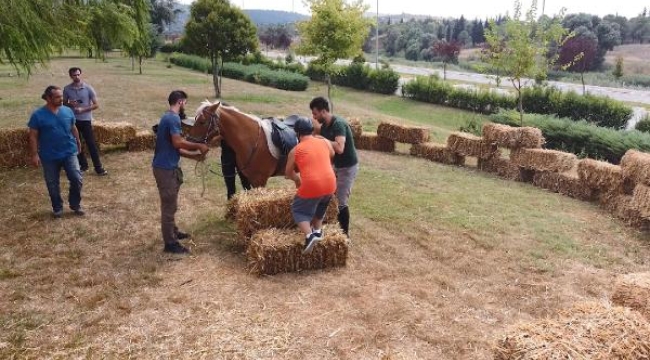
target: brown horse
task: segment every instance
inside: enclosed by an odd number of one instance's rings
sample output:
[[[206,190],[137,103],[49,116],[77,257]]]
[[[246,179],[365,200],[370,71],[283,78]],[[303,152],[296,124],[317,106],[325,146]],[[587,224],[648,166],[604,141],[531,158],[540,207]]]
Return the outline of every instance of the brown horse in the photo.
[[[263,121],[257,117],[243,112],[234,107],[225,105],[218,101],[214,103],[205,100],[197,110],[193,124],[184,122],[191,126],[186,135],[187,141],[209,143],[216,141],[220,137],[232,147],[236,154],[236,159],[238,170],[247,177],[253,187],[261,187],[265,186],[269,177],[284,174],[283,161],[279,161],[271,152],[267,135],[263,128]]]

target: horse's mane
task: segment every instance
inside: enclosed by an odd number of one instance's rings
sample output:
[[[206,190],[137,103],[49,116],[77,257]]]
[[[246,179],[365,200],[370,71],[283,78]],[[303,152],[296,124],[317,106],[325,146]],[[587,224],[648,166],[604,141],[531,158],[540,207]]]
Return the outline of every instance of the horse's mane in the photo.
[[[261,119],[260,118],[250,114],[245,113],[241,111],[237,108],[233,106],[227,104],[223,102],[221,102],[221,106],[219,107],[236,112],[255,121],[260,121]],[[197,109],[195,114],[195,118],[198,118],[206,108],[215,104],[216,102],[213,103],[206,99],[200,105]]]

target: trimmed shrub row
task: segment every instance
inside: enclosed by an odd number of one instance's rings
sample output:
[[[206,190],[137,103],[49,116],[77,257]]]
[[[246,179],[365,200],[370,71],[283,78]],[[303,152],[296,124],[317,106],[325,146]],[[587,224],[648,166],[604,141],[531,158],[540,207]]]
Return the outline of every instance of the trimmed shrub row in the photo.
[[[263,64],[245,65],[238,63],[224,63],[222,69],[222,75],[226,77],[258,84],[265,86],[273,87],[284,90],[299,91],[304,91],[308,86],[309,80],[306,76],[288,71],[278,70],[273,70]],[[209,60],[199,56],[174,53],[169,58],[170,62],[176,65],[203,72],[212,73],[212,68]]]
[[[367,65],[360,63],[354,62],[347,66],[335,65],[335,74],[331,78],[331,82],[334,84],[377,93],[386,94],[393,94],[397,91],[399,84],[399,74],[390,68],[374,69]],[[321,65],[315,62],[311,62],[307,68],[306,75],[311,79],[315,81],[325,81],[326,77],[326,73]]]
[[[555,114],[560,117],[566,117],[576,120],[585,120],[600,126],[618,128],[623,128],[632,114],[632,109],[621,102],[605,97],[588,95],[583,96],[573,92],[563,92],[557,89],[549,87],[523,88],[522,92],[524,113]],[[455,88],[443,81],[436,74],[427,77],[419,76],[402,86],[403,96],[416,100],[488,114],[496,113],[500,109],[517,109],[516,97],[511,95],[504,95],[483,90],[470,90]]]
[[[545,148],[559,150],[576,154],[580,157],[587,157],[595,159],[605,160],[617,165],[627,150],[632,149],[637,149],[644,152],[650,152],[650,134],[634,130],[629,131],[600,127],[585,121],[576,121],[566,118],[557,118],[551,115],[527,114],[523,117],[525,126],[533,126],[541,130],[546,141]],[[516,127],[520,125],[518,112],[509,109],[490,116],[491,121]]]

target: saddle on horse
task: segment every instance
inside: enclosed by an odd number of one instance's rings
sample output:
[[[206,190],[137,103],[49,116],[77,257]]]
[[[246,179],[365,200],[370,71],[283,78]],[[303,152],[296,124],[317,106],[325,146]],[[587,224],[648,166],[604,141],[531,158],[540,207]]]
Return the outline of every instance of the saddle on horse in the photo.
[[[297,115],[291,115],[284,119],[270,118],[265,119],[270,121],[272,129],[271,137],[273,144],[279,148],[282,156],[286,156],[298,143],[298,139],[294,129],[295,122],[301,117]]]

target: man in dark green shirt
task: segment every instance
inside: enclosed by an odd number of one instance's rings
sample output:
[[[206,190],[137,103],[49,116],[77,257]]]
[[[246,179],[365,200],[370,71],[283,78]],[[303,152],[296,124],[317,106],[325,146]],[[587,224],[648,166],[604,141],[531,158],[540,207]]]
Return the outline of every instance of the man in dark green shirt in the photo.
[[[335,152],[334,159],[334,168],[337,180],[337,187],[336,194],[338,202],[338,221],[345,234],[349,236],[349,224],[350,216],[348,202],[352,187],[357,175],[359,167],[358,160],[351,129],[346,120],[341,117],[337,116],[331,114],[328,100],[322,97],[316,97],[310,103],[310,107],[314,119],[318,121],[321,125],[320,134],[331,142]]]

